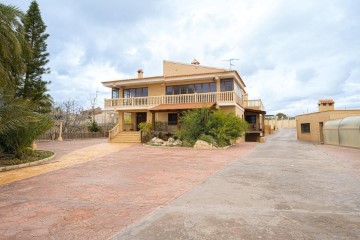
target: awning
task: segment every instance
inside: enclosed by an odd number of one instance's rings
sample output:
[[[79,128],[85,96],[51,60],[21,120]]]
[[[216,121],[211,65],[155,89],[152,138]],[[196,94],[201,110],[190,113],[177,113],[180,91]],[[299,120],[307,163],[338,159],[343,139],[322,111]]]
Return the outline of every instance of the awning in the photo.
[[[150,109],[150,111],[162,111],[179,110],[198,109],[201,108],[210,108],[215,106],[217,104],[214,102],[203,102],[199,103],[191,103],[173,104],[160,104]]]
[[[245,108],[245,113],[249,112],[254,113],[262,114],[266,114],[266,111],[259,110],[247,108]]]

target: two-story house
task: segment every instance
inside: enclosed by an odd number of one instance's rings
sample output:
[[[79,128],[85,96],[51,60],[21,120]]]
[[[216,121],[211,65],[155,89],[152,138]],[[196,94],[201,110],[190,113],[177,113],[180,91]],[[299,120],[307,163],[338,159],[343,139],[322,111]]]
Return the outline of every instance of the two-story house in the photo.
[[[174,133],[177,129],[181,127],[180,120],[182,112],[191,109],[206,107],[232,112],[249,122],[250,126],[247,136],[249,140],[256,139],[264,134],[264,116],[265,112],[261,100],[248,100],[244,82],[237,71],[200,65],[196,59],[191,64],[187,64],[169,61],[163,61],[163,75],[159,76],[143,77],[143,71],[139,69],[137,78],[108,81],[102,82],[103,85],[112,89],[112,99],[105,99],[105,110],[110,110],[118,112],[118,123],[110,133],[109,140],[115,142],[140,142],[139,123],[144,122],[151,122],[155,131],[162,131],[168,133]]]

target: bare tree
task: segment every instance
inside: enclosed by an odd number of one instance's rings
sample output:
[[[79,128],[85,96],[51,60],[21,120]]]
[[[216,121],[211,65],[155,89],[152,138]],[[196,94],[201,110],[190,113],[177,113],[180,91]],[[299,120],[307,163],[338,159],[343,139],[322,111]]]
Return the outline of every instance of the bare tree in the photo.
[[[83,110],[83,108],[77,103],[73,100],[67,100],[65,101],[60,103],[56,103],[52,112],[53,116],[56,121],[62,121],[63,123],[63,132],[68,134],[80,132],[85,128],[86,128],[88,123],[87,120],[87,116],[86,114],[82,114]]]

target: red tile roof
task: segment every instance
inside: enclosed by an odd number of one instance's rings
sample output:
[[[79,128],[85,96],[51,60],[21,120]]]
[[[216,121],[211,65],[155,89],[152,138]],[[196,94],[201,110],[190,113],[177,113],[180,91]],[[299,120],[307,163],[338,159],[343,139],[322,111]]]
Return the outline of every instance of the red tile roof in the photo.
[[[330,99],[321,99],[320,101],[319,99],[319,104],[324,104],[335,103],[334,100]]]

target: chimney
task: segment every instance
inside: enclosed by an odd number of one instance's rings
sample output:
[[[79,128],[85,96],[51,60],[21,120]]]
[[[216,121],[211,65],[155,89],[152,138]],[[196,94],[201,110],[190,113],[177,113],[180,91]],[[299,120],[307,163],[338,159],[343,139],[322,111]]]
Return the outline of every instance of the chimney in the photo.
[[[198,60],[194,59],[191,63],[191,64],[196,65],[200,65],[200,62]]]
[[[321,99],[320,101],[319,99],[318,106],[318,111],[320,112],[325,111],[329,111],[334,110],[334,104],[335,104],[334,100],[330,99]]]
[[[137,71],[138,75],[138,78],[143,78],[143,70],[142,69],[138,69]]]

